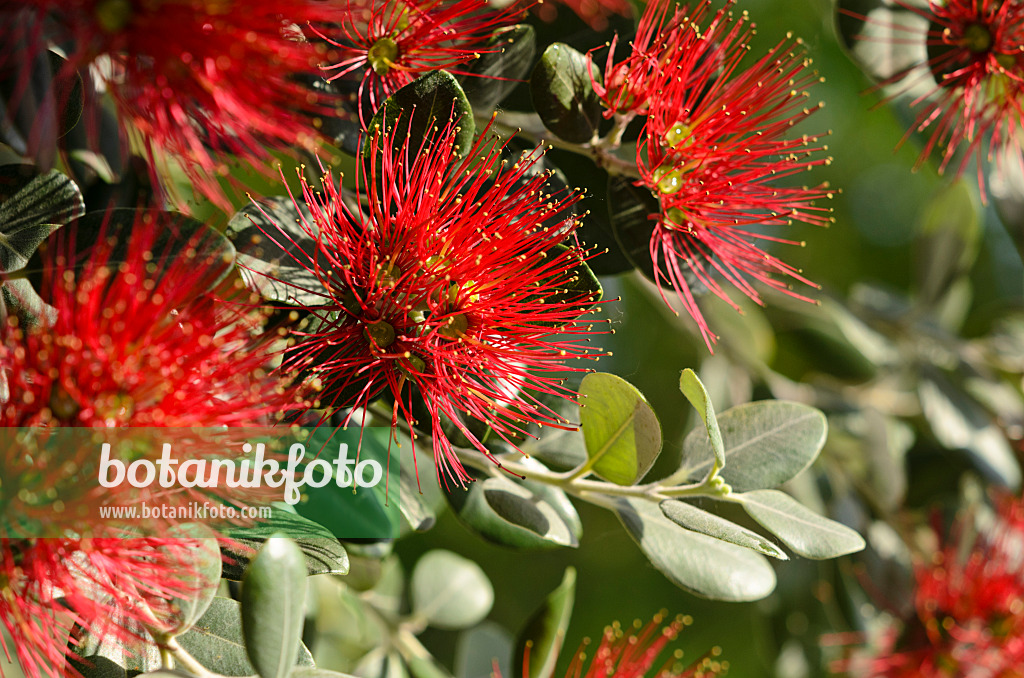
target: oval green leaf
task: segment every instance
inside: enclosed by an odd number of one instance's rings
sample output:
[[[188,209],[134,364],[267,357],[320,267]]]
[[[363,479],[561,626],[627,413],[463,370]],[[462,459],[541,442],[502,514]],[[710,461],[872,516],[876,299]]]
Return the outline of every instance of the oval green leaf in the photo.
[[[616,509],[619,519],[653,565],[678,587],[705,598],[737,602],[757,600],[769,595],[775,587],[776,579],[772,568],[764,556],[747,549],[683,528],[666,518],[657,507],[643,500],[621,499]]]
[[[563,43],[554,43],[545,50],[532,73],[530,81],[531,96],[535,110],[547,128],[563,140],[576,143],[584,143],[596,138],[602,118],[603,107],[594,89],[587,70],[587,59],[582,53]]]
[[[240,603],[229,598],[215,597],[211,605],[201,619],[186,633],[175,638],[181,646],[207,669],[226,676],[238,677],[253,676],[258,672],[249,661],[243,636]],[[314,667],[313,659],[308,649],[300,643],[294,661],[295,665]]]
[[[734,496],[753,519],[777,536],[784,544],[800,555],[812,559],[828,559],[863,550],[866,541],[857,532],[839,523],[818,515],[785,493],[775,490],[758,490]]]
[[[679,500],[667,500],[660,503],[661,512],[670,520],[681,527],[727,542],[750,549],[771,557],[787,561],[788,556],[775,544],[763,536],[723,518]]]
[[[618,485],[634,485],[648,472],[660,453],[662,445],[661,427],[656,415],[642,394],[628,382],[612,374],[590,373],[582,381],[579,391],[581,398],[580,420],[588,455],[587,467],[597,475]]]
[[[451,120],[457,120],[459,128],[455,136],[456,150],[460,156],[465,156],[472,147],[475,134],[475,124],[471,106],[462,88],[452,75],[444,71],[435,71],[426,74],[398,90],[386,100],[370,121],[362,148],[362,155],[368,155],[374,146],[378,133],[389,135],[394,149],[401,149],[407,140],[412,148],[418,148],[424,138],[433,136],[433,129],[442,128]]]
[[[827,423],[823,413],[816,409],[799,403],[772,400],[748,403],[728,410],[717,417],[721,433],[727,467],[719,474],[736,492],[773,488],[791,479],[811,464],[824,445],[827,433]],[[684,440],[682,469],[686,469],[687,477],[696,480],[706,477],[714,462],[715,455],[705,429],[695,429]]]
[[[494,590],[488,578],[476,563],[447,550],[433,550],[423,555],[417,563],[412,574],[410,588],[413,613],[423,618],[433,626],[446,629],[461,629],[470,627],[484,619],[490,611],[494,601]]]
[[[288,678],[300,643],[303,628],[306,585],[306,566],[303,554],[295,543],[284,537],[270,537],[248,568],[242,581],[241,598],[242,628],[249,659],[262,678]]]

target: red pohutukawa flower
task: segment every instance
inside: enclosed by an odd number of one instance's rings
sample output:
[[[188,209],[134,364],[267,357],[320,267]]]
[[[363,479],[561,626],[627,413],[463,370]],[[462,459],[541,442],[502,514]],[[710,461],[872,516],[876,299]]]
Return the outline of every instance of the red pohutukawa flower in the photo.
[[[12,319],[0,331],[0,427],[37,427],[10,429],[0,440],[0,471],[6,495],[0,511],[0,620],[13,639],[17,655],[28,676],[63,676],[69,629],[74,623],[96,636],[109,634],[126,641],[144,637],[144,631],[175,623],[171,597],[186,595],[195,584],[195,549],[217,547],[168,535],[171,528],[186,521],[163,515],[147,522],[129,521],[137,531],[126,539],[126,521],[105,520],[92,509],[104,502],[125,505],[149,499],[172,509],[216,495],[242,507],[261,499],[251,491],[199,488],[177,491],[160,488],[100,487],[98,446],[41,447],[32,455],[19,439],[41,441],[60,427],[161,426],[168,436],[134,447],[137,458],[160,456],[160,442],[173,441],[182,428],[265,424],[294,403],[294,390],[285,386],[272,370],[274,334],[254,336],[256,326],[244,304],[214,303],[214,286],[233,262],[203,238],[170,237],[181,249],[175,253],[157,246],[181,221],[178,214],[138,212],[127,245],[118,249],[101,238],[84,264],[76,265],[67,246],[49,259],[42,294],[57,313],[54,321],[25,330]],[[202,444],[189,449],[202,458]]]
[[[770,234],[770,227],[789,224],[795,220],[822,225],[830,220],[828,209],[813,206],[816,199],[832,196],[826,183],[813,188],[781,185],[777,181],[830,162],[817,136],[793,134],[791,128],[824,104],[807,106],[807,87],[820,79],[800,51],[799,42],[782,41],[754,64],[743,63],[753,29],[745,14],[735,18],[727,7],[715,13],[705,26],[698,24],[708,9],[704,2],[691,14],[677,11],[670,19],[664,1],[650,4],[641,27],[644,32],[628,60],[608,68],[618,89],[606,88],[603,101],[618,114],[647,113],[646,125],[637,146],[637,162],[642,184],[658,198],[659,209],[649,249],[657,282],[673,286],[687,312],[694,318],[709,348],[715,340],[696,302],[691,284],[703,287],[735,306],[718,280],[723,279],[760,304],[754,280],[799,298],[805,298],[790,290],[784,278],[811,284],[797,270],[759,248],[756,241],[791,242]]]
[[[658,658],[668,643],[675,640],[682,629],[691,623],[691,617],[681,615],[665,625],[663,615],[659,614],[645,626],[638,619],[630,630],[624,631],[618,623],[606,627],[599,644],[590,658],[585,650],[590,641],[585,642],[573,659],[566,673],[566,678],[702,678],[721,675],[728,670],[728,662],[715,659],[721,652],[717,647],[704,656],[688,664],[684,664],[682,651],[677,650],[663,663],[658,664]],[[523,678],[529,677],[529,645],[524,662]]]
[[[502,440],[525,434],[530,423],[568,428],[569,423],[541,401],[548,396],[571,398],[576,395],[562,384],[561,373],[585,368],[565,365],[567,359],[593,356],[586,346],[593,329],[572,322],[598,302],[597,292],[575,287],[586,254],[575,242],[576,218],[569,210],[580,194],[549,195],[545,190],[546,175],[535,171],[539,153],[529,154],[510,166],[499,158],[503,148],[482,136],[463,160],[454,148],[457,130],[451,123],[414,146],[408,141],[393,151],[393,133],[375,133],[370,167],[356,178],[368,193],[367,205],[349,206],[329,177],[323,180],[322,193],[304,183],[304,198],[313,218],[300,226],[317,243],[316,251],[297,261],[315,275],[321,286],[301,291],[321,296],[322,302],[308,304],[319,323],[285,354],[284,369],[310,370],[323,385],[319,405],[329,409],[364,406],[382,392],[394,399],[393,424],[401,417],[411,425],[419,424],[415,412],[425,408],[440,480],[464,483],[470,478],[452,448],[445,426],[449,424],[484,454],[490,455],[471,422],[485,422]]]
[[[324,68],[330,79],[351,78],[360,82],[357,95],[360,119],[365,127],[368,123],[367,113],[372,115],[388,96],[425,73],[441,69],[458,74],[457,68],[487,52],[500,52],[501,46],[487,44],[495,30],[511,24],[519,12],[514,7],[504,11],[492,11],[484,0],[346,0],[344,14],[337,29],[316,32],[338,50],[338,61]]]
[[[882,638],[881,646],[874,655],[843,662],[852,674],[889,678],[944,678],[958,676],[998,677],[1019,675],[1024,662],[1024,564],[1020,557],[1020,547],[1024,540],[1024,506],[1019,499],[1002,501],[995,523],[978,535],[963,517],[955,526],[953,538],[929,560],[915,566],[916,591],[914,597],[915,617]]]
[[[125,253],[118,254],[101,240],[79,271],[59,256],[43,286],[42,297],[57,310],[53,325],[26,331],[12,324],[0,340],[0,370],[5,376],[8,394],[0,403],[0,427],[59,426],[213,427],[270,425],[283,410],[294,404],[294,395],[270,369],[276,335],[253,337],[255,319],[248,317],[242,304],[218,303],[212,287],[232,264],[204,238],[174,237],[181,252],[154,251],[156,238],[178,227],[173,213],[139,211]]]
[[[312,43],[304,40],[297,25],[323,21],[331,5],[308,0],[283,3],[272,0],[172,0],[149,3],[120,0],[28,0],[22,10],[32,16],[24,30],[31,34],[24,42],[36,49],[44,48],[46,35],[67,49],[71,68],[83,69],[103,55],[110,61],[93,72],[101,77],[117,104],[119,114],[137,130],[150,153],[155,149],[176,157],[194,188],[223,205],[229,205],[219,181],[228,176],[225,153],[259,164],[271,157],[269,150],[308,146],[316,137],[312,116],[329,114],[333,109],[298,78],[319,75],[320,55]],[[25,59],[25,54],[5,54],[0,47],[0,60]]]
[[[916,98],[911,105],[920,108],[915,129],[931,134],[918,161],[919,168],[935,148],[941,148],[940,173],[945,171],[960,149],[965,151],[956,171],[961,174],[972,157],[978,161],[978,180],[984,194],[983,160],[1006,151],[1014,162],[1024,163],[1021,147],[1021,121],[1024,116],[1024,4],[1019,0],[948,0],[944,2],[929,2],[925,8],[897,0],[898,6],[923,18],[929,24],[926,32],[895,23],[891,26],[890,41],[923,41],[927,49],[927,64],[913,64],[888,78],[882,84],[910,87],[920,82],[922,66],[929,69],[935,85],[930,92]]]
[[[173,599],[187,597],[196,587],[196,548],[209,548],[197,540],[166,537],[144,537],[124,538],[116,536],[87,539],[11,539],[0,536],[0,622],[9,634],[21,667],[28,678],[63,678],[68,670],[67,663],[78,640],[67,636],[76,624],[96,637],[113,637],[130,646],[145,636],[145,629],[170,630],[175,627],[173,609],[167,603]],[[7,654],[6,643],[0,637],[0,645]]]

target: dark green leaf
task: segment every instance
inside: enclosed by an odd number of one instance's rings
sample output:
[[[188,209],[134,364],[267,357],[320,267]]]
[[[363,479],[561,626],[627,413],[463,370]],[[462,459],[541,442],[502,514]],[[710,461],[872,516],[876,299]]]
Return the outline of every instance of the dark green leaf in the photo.
[[[688,368],[682,372],[680,379],[680,390],[699,414],[704,424],[718,469],[723,469],[726,463],[724,445],[712,402],[703,384],[692,369]]]
[[[792,478],[812,463],[824,445],[827,433],[827,424],[824,415],[814,408],[798,403],[779,401],[759,401],[732,408],[718,416],[727,466],[719,475],[737,492],[775,487]],[[688,469],[688,478],[697,479],[705,477],[713,464],[715,455],[705,429],[695,429],[685,438],[682,469]]]
[[[666,517],[683,528],[750,549],[771,557],[785,560],[789,557],[774,543],[757,533],[742,527],[730,521],[679,500],[667,500],[660,503],[661,510]]]
[[[701,597],[735,602],[757,600],[766,596],[774,589],[776,581],[774,572],[766,559],[758,553],[681,527],[666,518],[657,507],[644,500],[620,499],[616,512],[627,531],[655,567],[677,586]]]
[[[602,478],[620,485],[632,485],[642,479],[659,455],[662,445],[661,427],[656,415],[642,394],[628,382],[614,375],[602,373],[590,373],[583,379],[579,391],[581,398],[580,421],[589,457],[587,463],[592,471]]]
[[[287,538],[275,536],[268,539],[259,553],[247,569],[242,581],[241,602],[242,629],[249,658],[261,678],[288,678],[300,641],[305,620],[306,569],[303,555],[296,544]]]
[[[431,626],[447,629],[463,629],[477,624],[489,613],[494,601],[494,590],[483,570],[474,562],[449,551],[433,550],[423,555],[414,568],[410,582],[410,591],[413,613],[428,622]]]
[[[531,97],[536,111],[546,127],[563,140],[581,144],[590,141],[598,135],[603,110],[601,102],[594,90],[587,68],[587,59],[583,54],[563,43],[554,43],[546,49],[532,72],[530,83]],[[599,77],[598,67],[594,65],[595,74]]]
[[[248,287],[269,300],[293,305],[316,306],[324,303],[326,293],[322,282],[313,271],[318,249],[314,236],[319,232],[306,204],[300,201],[298,205],[290,197],[275,197],[246,205],[232,217],[225,232],[237,250],[237,259],[242,277]]]
[[[841,524],[816,514],[785,493],[775,490],[758,490],[735,496],[750,516],[780,539],[783,543],[801,556],[814,559],[828,559],[862,550],[865,545],[863,538],[855,531]]]
[[[608,197],[612,231],[620,251],[630,264],[650,280],[659,282],[667,286],[665,276],[656,276],[650,249],[655,227],[661,208],[658,199],[644,186],[635,186],[631,179],[621,176],[610,176],[608,184]],[[700,294],[705,288],[687,266],[682,268],[690,290]]]
[[[543,606],[532,615],[519,635],[513,655],[513,667],[512,675],[527,678],[548,678],[553,675],[565,638],[575,601],[576,581],[576,569],[567,566],[561,583],[547,598]],[[523,666],[527,648],[529,648],[529,666]]]
[[[254,676],[257,672],[248,659],[243,637],[240,604],[230,598],[216,597],[207,611],[189,632],[177,637],[177,642],[202,665],[214,672],[233,677]],[[307,648],[300,643],[296,659],[296,665],[310,667],[314,666],[312,657]]]
[[[926,307],[932,307],[942,299],[955,281],[968,272],[977,257],[981,238],[983,232],[976,195],[966,182],[961,180],[950,186],[946,186],[938,192],[926,207],[922,217],[920,232],[915,243],[915,267],[918,299]]]
[[[471,107],[462,88],[452,75],[443,71],[435,71],[422,76],[408,85],[404,86],[387,99],[370,121],[367,134],[363,144],[362,153],[368,156],[379,133],[390,136],[394,149],[400,149],[408,138],[412,149],[418,149],[423,140],[432,136],[434,128],[443,128],[449,120],[457,119],[459,130],[455,137],[456,151],[464,157],[472,147],[475,133],[475,124]]]
[[[304,554],[307,575],[330,574],[347,574],[349,567],[348,557],[345,549],[328,529],[309,519],[294,513],[285,504],[275,504],[271,519],[250,526],[229,531],[230,542],[225,548],[227,559],[223,566],[223,578],[240,581],[248,564],[269,537],[279,533],[291,538]]]
[[[0,186],[5,192],[17,186],[18,190],[10,192],[0,205],[0,272],[12,272],[24,267],[35,250],[46,238],[61,226],[84,213],[84,203],[80,188],[66,176],[55,170],[36,176],[19,186],[25,174],[25,167],[21,165],[7,165],[0,167]]]
[[[487,48],[499,50],[485,52],[467,65],[466,71],[469,75],[459,78],[469,102],[475,110],[486,111],[492,110],[511,92],[530,69],[536,52],[536,41],[534,28],[527,24],[519,24],[497,30],[487,44]]]

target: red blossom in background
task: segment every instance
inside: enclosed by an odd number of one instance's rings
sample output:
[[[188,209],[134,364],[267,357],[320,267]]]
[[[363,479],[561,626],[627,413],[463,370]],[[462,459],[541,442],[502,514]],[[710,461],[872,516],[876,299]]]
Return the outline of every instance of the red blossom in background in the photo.
[[[665,661],[659,665],[658,658],[668,643],[674,641],[682,629],[691,623],[690,617],[677,617],[666,625],[663,615],[658,614],[645,626],[639,620],[625,632],[617,622],[605,628],[599,644],[589,656],[586,650],[589,640],[584,641],[584,645],[575,655],[566,673],[566,678],[677,678],[705,678],[722,675],[728,670],[728,662],[715,659],[721,651],[717,647],[703,657],[684,665],[682,652],[677,650]],[[524,662],[523,678],[529,678],[529,645]]]
[[[1024,544],[1024,504],[1018,498],[1001,501],[995,524],[976,536],[966,517],[960,519],[953,529],[953,536],[930,560],[917,564],[914,570],[916,585],[914,604],[916,616],[905,623],[902,630],[894,629],[883,637],[876,653],[843,662],[843,667],[855,675],[890,678],[950,678],[954,677],[1001,678],[1020,675],[1024,662],[1024,563],[1021,559],[1021,549]]]
[[[104,55],[110,61],[95,71],[116,102],[120,119],[137,131],[151,156],[156,152],[173,155],[195,189],[225,207],[230,205],[218,180],[227,178],[226,156],[233,155],[256,165],[271,159],[270,151],[310,145],[316,139],[313,118],[334,113],[331,106],[297,77],[317,77],[321,57],[313,44],[303,39],[299,26],[323,21],[331,5],[305,0],[283,4],[274,0],[172,0],[155,3],[133,3],[126,0],[28,0],[22,10],[21,22],[12,22],[12,32],[19,24],[25,35],[4,35],[11,45],[24,44],[37,51],[46,48],[45,36],[70,47],[68,68],[84,69]],[[24,59],[23,55],[8,53],[0,46],[0,73],[6,59]]]
[[[544,188],[547,175],[535,172],[536,152],[509,166],[503,160],[494,172],[473,171],[479,162],[485,168],[499,162],[501,151],[483,136],[463,160],[454,148],[457,129],[452,124],[415,146],[407,142],[393,153],[391,134],[373,136],[373,164],[356,179],[369,192],[367,206],[347,206],[333,181],[325,177],[321,192],[304,183],[304,199],[312,213],[313,222],[300,226],[318,244],[315,252],[296,262],[316,275],[323,288],[302,290],[322,297],[322,303],[307,305],[318,321],[311,331],[297,333],[298,344],[286,352],[283,369],[310,371],[323,388],[318,405],[330,409],[365,406],[382,392],[394,399],[393,423],[422,424],[432,435],[439,480],[466,483],[470,478],[455,453],[445,427],[450,425],[485,455],[492,455],[469,424],[484,421],[502,440],[528,434],[527,425],[572,426],[541,399],[572,399],[576,394],[563,385],[562,373],[586,368],[565,365],[567,360],[594,356],[586,345],[593,330],[572,323],[599,301],[590,290],[573,290],[579,264],[588,256],[577,246],[560,247],[567,237],[572,240],[577,223],[570,209],[580,194],[547,195]],[[419,422],[414,399],[422,399],[429,422]]]
[[[757,240],[793,244],[763,229],[799,221],[820,225],[830,222],[829,209],[814,206],[814,200],[832,196],[826,183],[813,188],[779,185],[778,181],[830,162],[817,136],[793,134],[791,128],[823,105],[807,106],[807,87],[819,80],[797,43],[782,41],[754,64],[743,63],[753,29],[745,14],[737,18],[726,7],[714,14],[704,27],[696,23],[708,10],[705,2],[690,14],[676,11],[670,19],[664,2],[650,4],[642,24],[645,32],[628,60],[608,68],[622,84],[617,91],[607,88],[602,98],[617,111],[646,112],[647,121],[636,151],[641,181],[659,200],[660,208],[650,245],[656,281],[674,287],[686,311],[694,318],[709,348],[715,340],[697,304],[692,287],[695,282],[736,307],[719,281],[720,277],[756,302],[763,303],[752,282],[759,282],[801,299],[784,279],[810,284],[797,270],[759,248]]]
[[[443,70],[458,74],[457,68],[484,53],[500,51],[501,47],[487,44],[496,29],[512,24],[519,10],[492,11],[484,0],[346,0],[337,28],[316,31],[338,51],[337,62],[324,67],[329,79],[349,78],[359,81],[357,97],[360,119],[365,128],[371,115],[395,91],[430,71]]]
[[[914,63],[883,81],[882,85],[895,85],[907,90],[921,81],[921,67],[929,69],[935,85],[929,92],[914,99],[911,105],[920,108],[914,130],[908,131],[905,141],[915,129],[930,136],[916,165],[919,169],[935,149],[940,149],[942,157],[939,172],[944,172],[960,151],[964,151],[955,171],[961,175],[972,158],[977,159],[979,184],[984,198],[983,160],[995,157],[1002,162],[1002,151],[1007,151],[1011,162],[1023,163],[1021,127],[1024,116],[1024,4],[1017,0],[950,0],[921,7],[897,0],[898,6],[923,18],[929,25],[926,33],[896,24],[889,26],[892,42],[923,41],[927,49],[927,63]]]
[[[175,597],[184,597],[196,586],[194,578],[194,551],[198,541],[171,537],[127,538],[116,536],[107,538],[79,539],[0,539],[0,622],[10,635],[20,665],[28,678],[60,678],[78,673],[66,667],[67,658],[73,657],[74,638],[69,645],[68,634],[76,623],[97,637],[112,636],[132,648],[143,636],[144,627],[165,628],[168,622],[166,602]],[[0,644],[9,657],[9,649],[0,637]],[[62,605],[55,604],[55,598],[62,598]]]

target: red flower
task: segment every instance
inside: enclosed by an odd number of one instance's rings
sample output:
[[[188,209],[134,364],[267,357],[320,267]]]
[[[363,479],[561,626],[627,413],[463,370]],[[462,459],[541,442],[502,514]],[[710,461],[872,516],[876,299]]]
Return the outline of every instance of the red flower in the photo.
[[[83,69],[104,54],[111,61],[98,71],[117,104],[120,115],[138,131],[151,156],[155,150],[175,156],[194,187],[223,206],[229,206],[220,182],[227,177],[226,154],[232,154],[257,164],[271,158],[269,150],[308,146],[316,137],[311,116],[332,113],[324,100],[296,78],[318,76],[319,54],[312,44],[304,40],[295,25],[323,19],[328,6],[311,0],[301,0],[284,4],[273,0],[254,0],[242,3],[231,0],[172,0],[150,3],[134,3],[123,0],[30,0],[24,9],[34,18],[27,28],[29,46],[45,49],[41,27],[54,30],[53,41],[70,46],[69,67]],[[22,54],[6,54],[8,59],[28,59]]]
[[[978,535],[966,534],[974,531],[963,518],[954,528],[954,538],[929,560],[915,566],[916,590],[914,600],[916,616],[906,623],[901,631],[895,629],[884,636],[876,655],[852,659],[846,667],[855,673],[888,678],[949,678],[960,676],[1000,678],[1019,675],[1024,662],[1024,563],[1020,558],[1020,547],[1024,540],[1024,505],[1019,500],[1003,501],[995,525]]]
[[[590,328],[569,324],[598,301],[589,291],[573,291],[576,269],[587,255],[576,245],[558,248],[578,227],[569,209],[580,195],[550,195],[543,190],[547,176],[535,172],[536,152],[510,166],[499,160],[502,149],[482,137],[463,160],[454,149],[456,128],[451,124],[414,147],[407,142],[392,154],[392,134],[373,136],[374,164],[356,179],[369,192],[367,206],[349,207],[330,178],[323,180],[322,192],[304,184],[304,196],[314,220],[301,226],[317,243],[317,250],[300,264],[315,274],[323,287],[305,291],[320,295],[323,303],[308,306],[320,323],[285,354],[284,369],[310,370],[322,386],[319,405],[330,409],[365,406],[382,392],[394,399],[393,424],[401,417],[414,426],[424,406],[440,479],[464,483],[469,479],[448,438],[458,430],[472,446],[489,455],[474,421],[488,424],[496,436],[510,442],[531,424],[567,427],[567,422],[542,401],[546,397],[572,398],[575,394],[562,384],[561,372],[585,369],[563,365],[567,359],[587,357]],[[497,166],[497,170],[480,173],[475,168]]]
[[[604,99],[620,111],[647,112],[647,121],[636,152],[641,183],[659,199],[660,208],[649,248],[657,283],[673,285],[686,311],[694,318],[709,348],[715,339],[701,313],[691,285],[698,284],[735,306],[717,279],[722,278],[759,304],[762,299],[752,284],[755,280],[802,299],[774,274],[810,284],[798,271],[758,248],[756,240],[790,243],[765,231],[766,227],[785,225],[795,220],[824,225],[830,220],[827,209],[813,206],[814,199],[832,196],[826,183],[814,188],[778,185],[778,180],[830,162],[817,136],[789,135],[790,128],[823,105],[806,107],[806,88],[819,79],[795,44],[784,40],[754,64],[743,64],[751,31],[746,15],[736,18],[725,8],[717,12],[703,29],[695,23],[708,7],[703,2],[689,20],[678,13],[668,20],[664,3],[649,4],[645,33],[630,59],[608,70],[622,74],[619,92],[607,91]]]
[[[587,639],[574,657],[566,673],[566,678],[643,678],[648,675],[652,678],[704,678],[721,675],[728,670],[728,663],[714,659],[721,651],[717,647],[703,657],[687,665],[682,662],[682,653],[677,651],[660,666],[656,664],[658,657],[668,643],[675,640],[682,629],[691,622],[689,617],[678,617],[665,625],[663,615],[658,614],[645,626],[638,621],[626,632],[616,623],[605,628],[601,641],[587,664],[588,657],[584,649],[589,643]],[[524,664],[529,665],[528,647]]]
[[[96,637],[110,635],[125,643],[136,643],[144,637],[146,627],[161,630],[175,627],[173,613],[166,603],[175,597],[186,597],[194,587],[195,548],[202,547],[198,541],[178,538],[123,538],[118,536],[92,539],[0,539],[0,622],[10,635],[19,663],[28,678],[64,678],[67,658],[73,656],[73,648],[69,646],[68,633],[76,623]],[[7,652],[6,644],[0,637],[0,646]]]
[[[25,330],[12,320],[0,333],[0,372],[6,387],[0,401],[0,427],[33,427],[34,438],[45,438],[52,427],[169,426],[164,442],[189,433],[183,428],[265,424],[294,403],[294,392],[270,371],[275,333],[254,337],[255,323],[246,304],[215,302],[213,286],[233,263],[199,237],[189,239],[176,259],[156,247],[157,237],[173,230],[177,222],[167,213],[138,213],[126,251],[115,250],[103,239],[90,252],[90,259],[77,271],[59,252],[48,265],[42,295],[58,312],[52,325]],[[170,597],[187,595],[195,580],[194,539],[125,535],[126,522],[144,535],[161,534],[188,520],[162,517],[143,522],[105,520],[92,509],[102,504],[129,505],[149,500],[173,508],[215,496],[241,508],[262,500],[258,490],[185,489],[100,487],[96,449],[41,449],[27,455],[15,429],[0,430],[0,471],[6,495],[0,507],[0,620],[12,637],[20,661],[29,678],[63,675],[70,626],[76,623],[93,635],[113,634],[124,641],[143,639],[145,629],[174,623]],[[76,538],[38,538],[39,525]],[[196,459],[204,454],[202,445],[189,448]],[[141,442],[134,450],[140,457],[150,450]],[[211,445],[223,456],[222,440]],[[159,457],[159,445],[151,446],[152,457]]]
[[[293,404],[294,394],[283,388],[280,379],[269,375],[273,336],[253,337],[255,319],[247,315],[243,304],[218,303],[212,295],[214,285],[231,264],[216,251],[208,261],[203,255],[204,239],[189,239],[176,259],[154,249],[156,235],[177,228],[170,212],[139,212],[123,261],[113,257],[113,251],[101,241],[79,273],[59,260],[44,283],[43,296],[58,312],[53,326],[25,331],[12,325],[0,345],[0,372],[6,374],[10,397],[0,403],[0,427],[59,426],[115,426],[208,427],[270,424],[276,415]]]
[[[1021,121],[1024,116],[1024,5],[1018,0],[948,0],[942,3],[930,2],[925,8],[896,0],[897,5],[923,18],[929,25],[926,33],[895,24],[890,27],[893,41],[923,40],[927,49],[928,62],[914,64],[889,77],[882,85],[897,84],[907,90],[919,83],[922,67],[929,68],[935,84],[929,93],[915,98],[911,106],[921,107],[914,130],[929,132],[930,137],[918,161],[919,168],[935,148],[941,148],[942,157],[939,172],[945,171],[959,150],[965,150],[956,172],[961,175],[972,157],[978,160],[978,178],[984,197],[983,159],[1008,151],[1012,162],[1024,163],[1022,152]]]
[[[391,93],[428,72],[442,70],[459,73],[453,69],[486,53],[500,51],[500,46],[487,46],[495,29],[511,24],[518,10],[488,11],[484,0],[346,0],[346,13],[339,27],[330,31],[316,33],[338,49],[340,61],[323,69],[330,73],[329,80],[351,77],[360,81],[357,95],[360,119],[365,128],[370,117]]]

